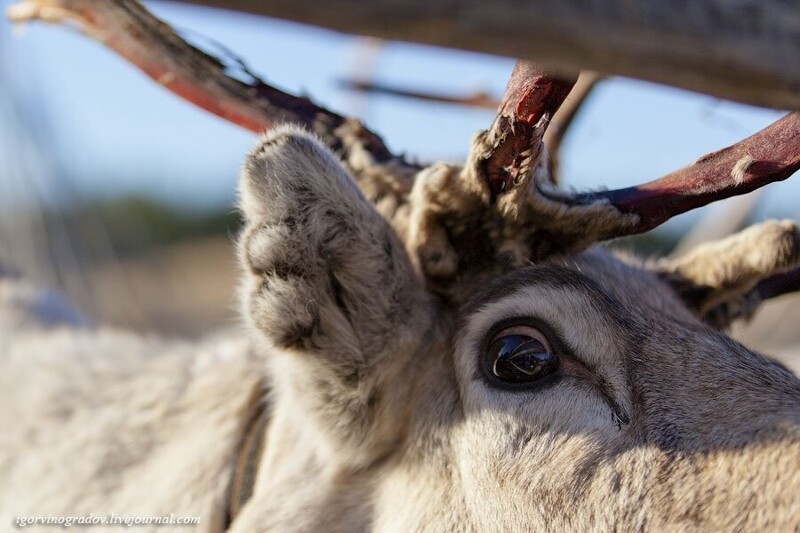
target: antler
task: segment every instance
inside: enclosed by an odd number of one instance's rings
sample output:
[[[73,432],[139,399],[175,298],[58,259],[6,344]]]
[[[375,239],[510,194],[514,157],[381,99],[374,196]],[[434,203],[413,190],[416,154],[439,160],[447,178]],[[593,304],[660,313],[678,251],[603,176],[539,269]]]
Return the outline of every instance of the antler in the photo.
[[[168,89],[227,120],[257,132],[283,121],[301,123],[310,129],[343,158],[367,196],[392,220],[402,204],[410,203],[409,220],[396,221],[427,276],[442,286],[465,269],[491,271],[556,254],[579,251],[597,242],[624,235],[644,232],[683,212],[787,178],[800,167],[800,114],[793,113],[735,145],[703,157],[693,164],[654,181],[626,189],[577,194],[556,189],[542,140],[551,118],[570,93],[577,77],[556,76],[530,62],[518,61],[491,129],[476,136],[467,163],[463,166],[438,164],[424,169],[390,153],[381,139],[358,122],[271,87],[242,65],[249,83],[229,76],[222,62],[187,43],[134,0],[25,0],[9,8],[7,15],[17,22],[36,19],[52,22],[72,21],[87,34],[109,46]],[[762,287],[765,296],[781,292],[777,277]]]
[[[800,113],[792,113],[752,136],[732,146],[702,157],[695,163],[652,182],[620,190],[572,193],[556,188],[547,168],[547,156],[541,141],[549,120],[565,99],[575,80],[560,78],[526,62],[519,62],[510,81],[504,98],[491,129],[476,136],[465,167],[445,166],[419,175],[412,197],[413,213],[411,239],[423,270],[441,286],[448,287],[447,281],[466,271],[495,273],[496,269],[541,260],[552,255],[578,252],[600,241],[647,231],[677,215],[720,199],[750,192],[769,183],[787,178],[800,167]]]
[[[6,17],[18,23],[36,20],[51,23],[69,23],[116,52],[162,86],[184,99],[226,120],[255,132],[261,132],[279,123],[289,122],[303,125],[322,139],[348,166],[368,196],[374,199],[390,196],[405,196],[410,190],[414,174],[421,168],[390,152],[381,138],[354,118],[347,118],[315,104],[310,99],[291,95],[268,84],[246,67],[242,61],[236,60],[248,81],[243,81],[230,75],[223,61],[189,44],[168,25],[157,18],[136,0],[24,0],[8,7]]]
[[[800,113],[794,111],[761,131],[731,146],[702,157],[694,163],[654,181],[623,189],[572,194],[554,188],[546,180],[535,180],[523,187],[519,177],[522,172],[511,170],[508,174],[513,180],[498,179],[497,165],[477,166],[475,171],[488,185],[494,195],[510,191],[509,182],[516,181],[515,187],[524,189],[525,200],[536,213],[528,214],[538,226],[563,242],[555,248],[575,251],[597,242],[617,237],[645,232],[680,214],[722,199],[750,192],[770,183],[786,179],[800,168]],[[545,90],[536,93],[524,93],[525,80],[513,77],[493,127],[502,122],[510,103],[524,110],[531,99],[533,107],[540,106],[542,101],[555,108],[565,97],[548,103],[549,92]],[[503,160],[524,169],[521,162],[525,161],[531,148],[525,141],[530,137],[526,124],[511,120],[509,130],[514,134],[503,145],[511,150],[494,147],[495,154],[501,154]],[[530,72],[531,83],[547,87],[557,79],[542,71]],[[473,159],[482,160],[484,148],[480,138],[473,148]],[[585,214],[596,210],[602,212],[602,223],[590,223]],[[541,209],[548,213],[557,209],[557,216],[542,220]],[[537,135],[539,139],[548,125],[544,120]],[[500,164],[500,173],[506,169]]]
[[[577,81],[574,85],[565,101],[549,121],[544,136],[542,140],[547,147],[549,156],[550,174],[553,181],[557,183],[558,165],[558,157],[561,143],[568,129],[599,81],[605,78],[602,74],[589,71],[582,71]],[[351,90],[376,94],[381,94],[424,101],[492,109],[496,109],[501,105],[500,101],[492,97],[484,91],[479,91],[464,95],[440,94],[404,88],[372,82],[367,80],[345,79],[340,82],[343,87]]]
[[[411,250],[417,254],[421,269],[432,281],[433,288],[449,292],[457,275],[468,271],[473,274],[494,275],[498,269],[512,268],[532,258],[550,255],[554,250],[552,241],[532,254],[527,242],[542,227],[537,218],[557,220],[564,207],[548,200],[536,202],[527,185],[532,181],[543,186],[554,187],[547,166],[548,158],[542,140],[549,122],[566,98],[578,76],[564,77],[552,75],[538,65],[525,61],[518,61],[512,73],[503,99],[491,128],[475,135],[466,165],[436,165],[418,174],[411,197],[411,217],[408,240]]]
[[[490,129],[477,142],[484,145],[485,153],[476,155],[481,166],[480,171],[488,181],[489,188],[493,197],[516,186],[530,170],[532,165],[538,159],[542,144],[542,139],[552,117],[564,101],[577,81],[577,75],[570,77],[560,77],[552,76],[540,66],[528,61],[518,61],[512,72],[496,117]],[[473,152],[482,150],[479,146],[473,145]]]
[[[794,112],[787,115],[755,134],[731,146],[704,156],[694,163],[654,181],[630,188],[579,195],[575,200],[582,202],[608,201],[623,213],[636,213],[640,218],[638,225],[606,237],[645,232],[680,214],[722,199],[751,192],[770,183],[786,179],[800,168],[800,113]]]

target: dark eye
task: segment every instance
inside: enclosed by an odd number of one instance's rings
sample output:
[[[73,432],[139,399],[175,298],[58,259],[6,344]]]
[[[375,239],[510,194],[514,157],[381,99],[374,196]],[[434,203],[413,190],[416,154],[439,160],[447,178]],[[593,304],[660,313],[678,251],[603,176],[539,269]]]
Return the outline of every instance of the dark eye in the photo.
[[[488,368],[494,376],[504,382],[511,384],[518,384],[531,383],[555,372],[559,365],[559,358],[553,351],[545,335],[535,328],[523,325],[518,325],[503,329],[495,335],[489,343],[485,356],[488,364]]]

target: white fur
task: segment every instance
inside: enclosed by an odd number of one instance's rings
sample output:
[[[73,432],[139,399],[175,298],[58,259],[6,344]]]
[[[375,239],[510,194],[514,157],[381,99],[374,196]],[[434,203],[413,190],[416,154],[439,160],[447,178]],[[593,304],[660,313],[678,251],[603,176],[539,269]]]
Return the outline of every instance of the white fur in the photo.
[[[27,328],[9,332],[7,320],[0,327],[0,428],[0,529],[7,530],[18,516],[140,515],[145,516],[181,515],[201,517],[199,531],[221,531],[233,461],[245,419],[259,389],[264,364],[245,337],[232,332],[196,343],[142,336],[103,328],[77,328],[72,324],[51,326],[53,312],[61,310],[61,304],[47,309],[37,305],[41,298],[20,282],[17,290],[6,287],[5,295],[14,292],[19,298],[5,299],[2,316],[18,327],[21,309]],[[52,526],[30,526],[25,531],[53,531]],[[38,324],[30,310],[44,310]],[[170,527],[159,527],[157,531],[171,531]],[[188,531],[184,525],[173,530]],[[119,531],[119,525],[106,530]],[[105,531],[102,526],[90,530]]]

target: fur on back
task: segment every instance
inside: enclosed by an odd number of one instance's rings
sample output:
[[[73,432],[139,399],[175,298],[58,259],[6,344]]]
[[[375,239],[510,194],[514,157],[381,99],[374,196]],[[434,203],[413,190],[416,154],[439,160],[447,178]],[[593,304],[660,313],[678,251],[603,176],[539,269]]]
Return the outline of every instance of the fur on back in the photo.
[[[139,335],[107,328],[77,327],[71,319],[54,322],[52,309],[37,313],[42,296],[21,281],[0,279],[3,306],[0,330],[0,436],[0,530],[11,528],[17,516],[169,516],[200,516],[199,531],[220,531],[223,526],[233,462],[246,418],[263,390],[263,363],[244,334],[231,332],[194,343]],[[91,527],[91,531],[116,531],[125,526]],[[28,526],[27,531],[52,531],[54,526]],[[151,526],[136,529],[170,531],[170,527]],[[177,526],[174,531],[187,531],[186,526]]]

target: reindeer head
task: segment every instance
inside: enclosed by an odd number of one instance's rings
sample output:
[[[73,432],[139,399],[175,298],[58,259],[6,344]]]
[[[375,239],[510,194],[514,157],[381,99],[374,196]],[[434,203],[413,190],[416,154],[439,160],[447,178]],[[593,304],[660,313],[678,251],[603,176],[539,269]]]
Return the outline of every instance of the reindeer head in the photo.
[[[255,497],[240,519],[245,529],[251,526],[294,529],[476,530],[480,531],[649,527],[742,528],[790,527],[800,516],[793,494],[800,486],[800,382],[782,366],[746,349],[715,328],[751,309],[769,280],[799,263],[800,234],[791,222],[768,222],[678,260],[645,265],[588,246],[601,239],[641,229],[653,215],[666,216],[638,197],[617,191],[577,196],[559,192],[550,182],[538,142],[541,123],[529,130],[532,140],[520,174],[495,187],[487,170],[492,132],[478,134],[472,156],[464,167],[437,165],[420,172],[411,186],[392,189],[363,176],[357,178],[368,199],[335,157],[312,136],[295,127],[280,127],[262,139],[245,163],[240,190],[246,226],[239,244],[244,271],[243,314],[273,349],[268,359],[273,414]],[[624,211],[613,202],[640,207]]]
[[[744,348],[716,329],[753,310],[760,300],[797,288],[800,239],[793,223],[769,222],[675,260],[643,265],[590,246],[609,238],[645,231],[684,211],[788,177],[800,167],[800,115],[794,113],[744,141],[653,182],[623,190],[572,194],[556,189],[541,140],[551,117],[575,82],[552,77],[524,61],[517,64],[494,126],[476,136],[467,164],[421,168],[391,154],[378,137],[354,121],[272,88],[245,68],[253,83],[226,76],[223,62],[193,48],[136,2],[23,2],[8,13],[14,19],[70,20],[133,62],[166,87],[205,108],[252,130],[269,129],[279,122],[300,122],[327,146],[298,128],[277,128],[265,137],[247,159],[239,188],[246,225],[240,240],[244,315],[269,349],[265,362],[272,398],[266,450],[253,497],[232,526],[237,531],[277,530],[508,531],[549,530],[790,530],[800,524],[800,382],[782,366]]]

